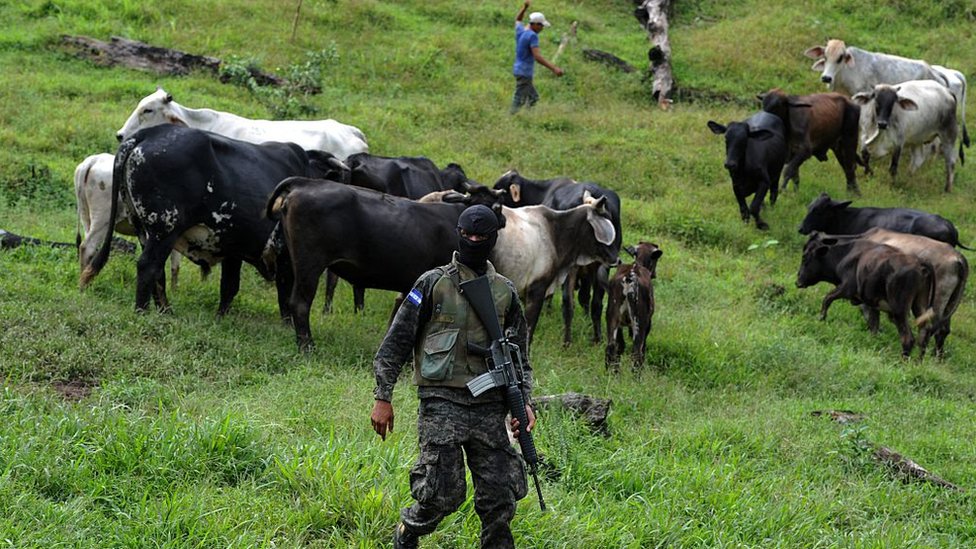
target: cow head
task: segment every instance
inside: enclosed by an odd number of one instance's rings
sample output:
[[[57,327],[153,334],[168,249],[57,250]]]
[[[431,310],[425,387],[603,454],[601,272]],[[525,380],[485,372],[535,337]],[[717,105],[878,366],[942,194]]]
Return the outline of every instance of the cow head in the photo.
[[[831,259],[829,255],[834,246],[838,245],[838,239],[815,231],[810,236],[804,248],[801,264],[797,274],[796,287],[805,288],[816,284],[821,281],[830,281],[835,279],[834,268],[830,263]]]
[[[824,192],[812,201],[808,206],[808,212],[801,224],[799,228],[799,234],[809,234],[814,231],[821,231],[828,230],[836,216],[848,207],[853,201],[836,201],[831,199],[828,194]]]
[[[854,95],[851,100],[873,113],[875,123],[878,131],[884,131],[891,123],[892,117],[896,107],[908,111],[918,110],[918,106],[913,100],[898,95],[899,87],[886,84],[879,84],[870,92],[862,92]],[[874,136],[867,138],[867,143],[871,142]]]
[[[326,179],[343,183],[349,184],[351,171],[349,167],[331,153],[317,150],[306,150],[309,160],[310,177],[321,179]]]
[[[630,246],[624,247],[626,251],[635,258],[635,262],[646,268],[650,273],[652,279],[656,277],[656,265],[663,252],[656,244],[644,241],[640,241],[637,246]]]
[[[167,123],[188,126],[181,113],[180,108],[171,95],[161,88],[157,88],[155,92],[142,99],[121,128],[117,131],[116,136],[120,142],[142,129]]]
[[[814,46],[805,51],[806,56],[817,60],[810,69],[822,72],[821,81],[833,89],[833,84],[837,74],[843,67],[851,67],[855,66],[854,58],[849,51],[845,43],[841,40],[832,39],[834,40],[828,40],[826,46]]]
[[[492,188],[506,193],[505,200],[505,205],[509,207],[517,207],[521,205],[521,186],[525,180],[516,170],[512,169],[504,173],[494,184]]]
[[[506,220],[502,212],[504,192],[491,189],[479,184],[471,185],[467,193],[454,191],[436,191],[422,197],[416,201],[425,203],[440,202],[464,205],[466,207],[479,204],[489,207],[496,215],[500,228],[505,228]]]
[[[588,191],[584,191],[582,206],[587,207],[587,221],[593,231],[594,236],[598,244],[596,252],[600,262],[613,266],[620,263],[619,257],[613,245],[616,239],[616,230],[613,224],[611,215],[607,207],[607,196],[602,196],[595,199]]]
[[[740,167],[745,165],[748,138],[762,141],[775,138],[776,134],[772,131],[767,129],[751,128],[744,122],[732,122],[725,126],[709,120],[707,124],[711,131],[717,135],[724,135],[726,143],[726,158],[724,166],[731,174],[738,172]]]

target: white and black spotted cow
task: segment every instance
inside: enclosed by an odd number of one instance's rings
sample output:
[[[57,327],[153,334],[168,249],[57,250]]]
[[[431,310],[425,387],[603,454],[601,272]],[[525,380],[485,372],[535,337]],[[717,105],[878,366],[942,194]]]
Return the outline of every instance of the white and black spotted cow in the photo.
[[[336,161],[330,154],[304,150],[296,144],[272,142],[256,145],[181,126],[166,124],[142,130],[121,144],[114,165],[112,211],[109,226],[115,226],[119,200],[125,201],[143,248],[138,264],[136,309],[146,310],[151,294],[160,308],[168,308],[165,292],[164,263],[171,250],[176,249],[197,263],[211,265],[222,263],[218,314],[225,314],[239,289],[242,262],[252,263],[266,277],[270,276],[260,257],[275,224],[263,214],[267,197],[278,182],[291,176],[325,177],[331,173]],[[290,269],[283,266],[275,271],[281,315],[288,318],[287,295],[290,291]],[[83,281],[90,280],[108,260],[111,232],[107,231],[104,243],[83,276]]]

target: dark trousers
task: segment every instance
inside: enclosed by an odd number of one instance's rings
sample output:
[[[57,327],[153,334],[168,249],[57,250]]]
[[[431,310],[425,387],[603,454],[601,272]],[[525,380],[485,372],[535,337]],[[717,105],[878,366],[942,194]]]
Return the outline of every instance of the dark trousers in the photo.
[[[516,85],[511,108],[509,113],[514,114],[520,109],[523,104],[532,107],[538,102],[539,96],[534,86],[532,77],[519,76],[515,76]]]
[[[420,455],[410,474],[411,493],[417,502],[401,511],[401,519],[410,532],[421,535],[433,532],[441,520],[458,509],[466,497],[464,457],[471,472],[475,491],[474,504],[482,524],[481,543],[482,548],[514,548],[514,543],[510,528],[518,500],[527,494],[527,482],[524,463],[509,441],[505,424],[507,410],[502,402],[476,405],[462,405],[443,399],[431,398],[421,400],[418,421]]]

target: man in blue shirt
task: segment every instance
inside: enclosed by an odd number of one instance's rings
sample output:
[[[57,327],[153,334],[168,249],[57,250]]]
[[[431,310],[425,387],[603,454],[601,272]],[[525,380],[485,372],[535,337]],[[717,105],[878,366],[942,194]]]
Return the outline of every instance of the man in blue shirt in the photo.
[[[539,41],[538,34],[550,24],[541,12],[534,12],[529,15],[529,21],[528,25],[523,26],[522,22],[525,14],[530,5],[530,0],[525,0],[516,18],[515,27],[515,61],[513,67],[513,73],[517,82],[510,113],[515,114],[524,103],[530,108],[537,103],[539,96],[533,84],[534,68],[535,60],[558,76],[564,75],[563,69],[553,64],[544,58],[539,51]]]

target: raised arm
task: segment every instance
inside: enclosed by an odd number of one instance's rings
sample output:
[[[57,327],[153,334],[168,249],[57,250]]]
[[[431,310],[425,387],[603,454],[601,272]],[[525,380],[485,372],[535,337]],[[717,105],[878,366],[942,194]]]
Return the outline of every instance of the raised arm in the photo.
[[[525,0],[516,17],[516,22],[519,23],[523,21],[524,16],[526,12],[530,6],[530,0]]]

